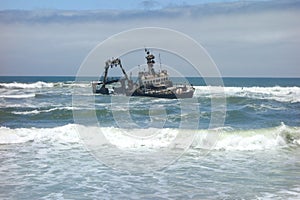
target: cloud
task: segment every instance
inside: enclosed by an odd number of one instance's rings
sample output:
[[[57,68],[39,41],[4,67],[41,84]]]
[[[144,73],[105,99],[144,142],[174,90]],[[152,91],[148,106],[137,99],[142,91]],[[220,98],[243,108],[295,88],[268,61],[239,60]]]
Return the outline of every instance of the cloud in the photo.
[[[45,73],[42,75],[74,75],[86,55],[99,43],[113,34],[133,28],[151,26],[171,28],[182,32],[192,37],[206,48],[219,67],[223,75],[232,76],[300,76],[299,66],[300,60],[297,52],[300,52],[300,5],[299,1],[265,1],[261,2],[243,1],[241,2],[205,4],[194,6],[172,6],[157,10],[132,10],[127,11],[113,10],[75,11],[53,10],[36,10],[30,11],[12,10],[0,11],[0,64],[0,74],[19,75],[41,75],[37,73]]]
[[[159,2],[152,0],[145,0],[141,2],[140,1],[140,6],[146,10],[151,10],[159,8],[160,6]]]
[[[35,10],[31,11],[21,10],[4,10],[0,11],[0,22],[3,23],[73,23],[111,21],[122,21],[140,19],[171,19],[183,17],[188,17],[197,20],[204,18],[212,17],[216,16],[240,14],[244,15],[262,12],[289,10],[294,10],[298,11],[300,8],[300,1],[293,1],[285,0],[287,1],[278,0],[276,1],[244,1],[221,3],[202,4],[190,6],[186,5],[164,7],[166,8],[152,10],[148,9],[144,10],[87,10],[77,11],[67,10],[69,11],[61,10]],[[152,0],[145,0],[140,3],[141,6],[145,8],[159,7],[159,2]]]

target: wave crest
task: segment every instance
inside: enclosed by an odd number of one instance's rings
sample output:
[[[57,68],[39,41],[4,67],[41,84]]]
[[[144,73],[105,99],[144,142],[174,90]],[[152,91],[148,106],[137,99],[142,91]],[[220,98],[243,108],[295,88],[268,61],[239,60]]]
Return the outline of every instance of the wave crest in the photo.
[[[282,87],[278,86],[272,87],[223,87],[223,88],[216,86],[193,86],[196,88],[195,97],[206,97],[210,98],[214,96],[218,96],[218,93],[223,92],[225,93],[226,97],[240,97],[256,99],[260,99],[275,100],[281,102],[289,102],[293,103],[300,102],[300,87]]]
[[[62,87],[83,87],[81,88],[91,87],[90,83],[89,82],[75,83],[74,81],[60,82],[50,82],[36,81],[38,82],[28,83],[15,82],[9,83],[0,83],[0,88],[11,89],[38,89],[45,88]]]
[[[4,95],[0,95],[0,98],[16,99],[31,98],[32,98],[36,96],[36,95],[35,93],[32,93],[28,94],[14,94]]]
[[[223,150],[230,151],[234,150],[243,151],[262,150],[278,148],[282,148],[296,146],[300,146],[300,127],[289,127],[282,123],[281,126],[270,128],[261,129],[243,130],[232,130],[218,131],[218,138],[215,144],[211,149],[218,150]],[[192,146],[195,148],[206,148],[206,143],[212,141],[207,141],[207,137],[204,137],[198,134]],[[215,130],[210,130],[207,134],[215,133]]]
[[[196,149],[223,150],[230,151],[234,150],[239,151],[249,151],[271,149],[291,147],[300,146],[300,127],[290,127],[283,124],[277,127],[263,129],[243,130],[234,130],[231,128],[226,127],[213,130],[197,130],[175,129],[158,129],[154,128],[144,129],[134,129],[130,130],[111,127],[92,127],[74,124],[68,124],[68,125],[51,128],[19,128],[13,129],[5,127],[0,127],[0,144],[6,144],[23,143],[31,141],[37,142],[46,141],[57,143],[80,143],[81,141],[77,130],[92,131],[101,131],[111,143],[119,148],[128,148],[133,149],[144,148],[160,148],[168,146],[179,134],[185,134],[192,131],[195,133],[195,138],[191,148]],[[133,133],[138,132],[149,133],[154,132],[159,133],[152,137],[135,138],[129,136],[128,133]],[[211,137],[216,135],[217,132],[217,137]]]
[[[37,88],[54,87],[54,83],[48,83],[40,81],[32,83],[21,83],[17,82],[9,83],[0,83],[0,88],[17,89],[32,89]]]

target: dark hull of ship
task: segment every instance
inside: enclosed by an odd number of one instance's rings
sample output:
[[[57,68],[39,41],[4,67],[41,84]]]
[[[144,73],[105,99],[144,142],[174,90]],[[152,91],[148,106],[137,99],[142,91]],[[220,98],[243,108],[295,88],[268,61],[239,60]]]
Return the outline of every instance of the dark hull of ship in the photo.
[[[97,94],[109,95],[109,90],[106,88],[100,88],[102,89],[97,89],[93,92]]]
[[[180,93],[176,93],[171,90],[151,90],[147,92],[142,91],[144,90],[137,89],[134,91],[130,91],[125,89],[121,87],[116,87],[118,88],[114,88],[114,93],[117,94],[126,94],[126,96],[140,96],[149,97],[164,98],[169,99],[188,98],[192,98],[193,96],[194,90],[183,91]],[[94,83],[92,84],[93,88],[93,93],[103,94],[104,95],[108,95],[110,94],[108,89],[104,87],[96,87],[102,85],[98,83]]]
[[[150,92],[147,93],[140,91],[137,90],[131,93],[128,93],[125,95],[130,96],[136,96],[151,97],[162,98],[171,99],[188,98],[192,98],[193,96],[194,91],[186,91],[179,94],[176,94],[172,92],[156,92],[158,91]]]
[[[109,90],[107,88],[103,87],[102,88],[102,83],[100,82],[92,82],[93,93],[102,94],[108,95],[109,94]]]

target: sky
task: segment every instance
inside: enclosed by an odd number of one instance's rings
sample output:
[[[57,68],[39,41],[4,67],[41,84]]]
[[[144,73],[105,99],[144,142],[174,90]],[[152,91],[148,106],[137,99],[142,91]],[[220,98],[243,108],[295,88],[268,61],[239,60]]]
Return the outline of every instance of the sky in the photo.
[[[155,0],[108,0],[110,1],[102,0],[57,0],[1,0],[0,9],[20,9],[24,10],[41,9],[50,9],[73,10],[88,10],[103,9],[124,10],[147,9],[150,7],[153,9],[157,9],[167,7],[177,6],[194,5],[209,3],[218,2],[229,2],[235,0],[173,0],[161,0],[163,1]]]
[[[120,32],[135,28],[148,27],[159,27],[172,29],[183,33],[191,37],[204,47],[216,64],[222,76],[231,77],[300,77],[300,20],[300,0],[251,1],[225,0],[206,1],[187,0],[183,1],[177,0],[173,1],[169,0],[161,1],[150,0],[142,1],[135,0],[121,1],[114,0],[106,1],[88,0],[84,1],[64,0],[1,0],[0,9],[0,75],[29,75],[41,75],[45,76],[64,75],[74,76],[82,62],[92,49],[100,43],[111,36]],[[187,71],[186,76],[193,76],[193,71]]]

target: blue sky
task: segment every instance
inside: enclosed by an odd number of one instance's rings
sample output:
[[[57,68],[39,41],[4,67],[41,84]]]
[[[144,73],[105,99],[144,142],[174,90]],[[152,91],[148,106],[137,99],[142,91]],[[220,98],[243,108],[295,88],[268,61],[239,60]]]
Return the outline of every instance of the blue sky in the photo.
[[[214,60],[223,76],[250,77],[300,77],[300,19],[300,0],[240,1],[173,1],[169,0],[163,1],[139,1],[135,0],[123,1],[101,1],[91,0],[87,1],[59,0],[44,1],[38,0],[2,0],[0,6],[0,75],[75,75],[80,65],[91,50],[97,45],[109,37],[120,32],[135,28],[139,28],[147,26],[167,28],[181,32],[191,37],[203,46]],[[154,5],[154,10],[145,9],[145,5]],[[187,76],[193,76],[192,72],[187,71]],[[99,60],[99,64],[105,62]]]
[[[38,9],[52,9],[75,10],[84,10],[107,9],[127,10],[134,9],[144,9],[148,6],[155,9],[172,6],[195,5],[216,2],[229,2],[234,0],[173,0],[164,0],[160,1],[148,0],[107,0],[109,1],[103,0],[1,0],[0,9],[4,10],[5,9],[23,9],[27,10]]]

